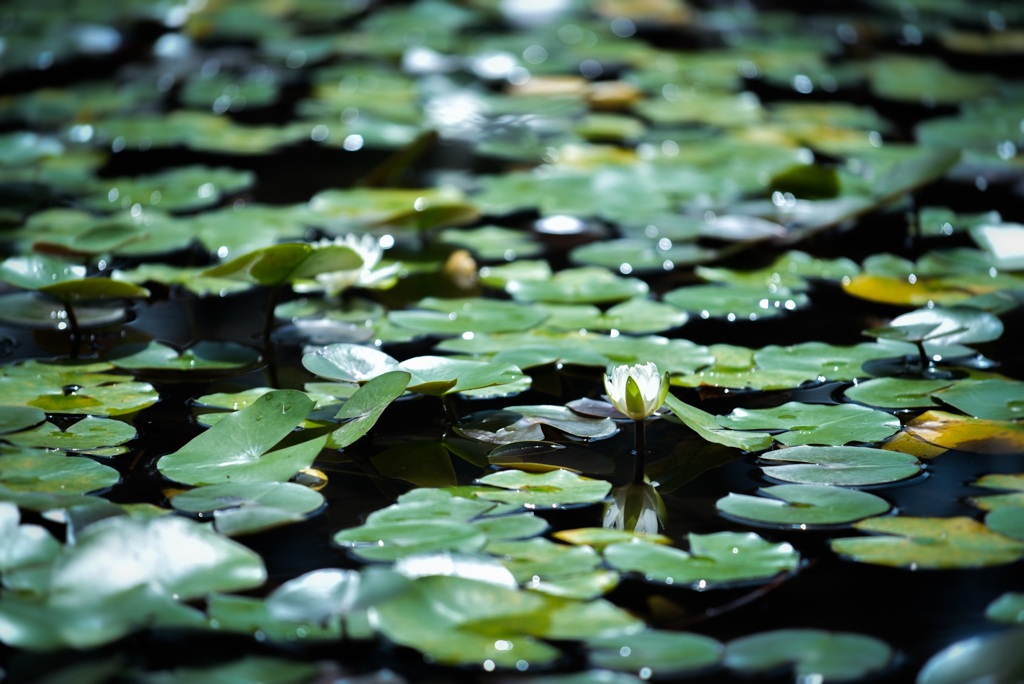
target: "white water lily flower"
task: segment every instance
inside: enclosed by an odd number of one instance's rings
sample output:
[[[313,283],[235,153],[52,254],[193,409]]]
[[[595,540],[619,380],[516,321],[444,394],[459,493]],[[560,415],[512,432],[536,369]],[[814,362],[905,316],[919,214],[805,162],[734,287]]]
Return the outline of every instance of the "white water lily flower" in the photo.
[[[320,273],[315,276],[315,280],[296,284],[294,289],[298,292],[324,291],[330,296],[336,296],[348,289],[355,287],[371,288],[380,286],[394,277],[400,268],[398,263],[382,268],[377,268],[384,251],[377,238],[368,234],[359,235],[350,233],[333,239],[326,238],[312,244],[318,248],[336,246],[348,247],[357,253],[363,260],[361,268]]]
[[[627,365],[623,364],[611,369],[611,374],[604,375],[604,383],[607,395],[616,409],[635,421],[645,420],[661,407],[667,396],[669,389],[669,374],[659,375],[657,367],[652,361],[644,364]]]

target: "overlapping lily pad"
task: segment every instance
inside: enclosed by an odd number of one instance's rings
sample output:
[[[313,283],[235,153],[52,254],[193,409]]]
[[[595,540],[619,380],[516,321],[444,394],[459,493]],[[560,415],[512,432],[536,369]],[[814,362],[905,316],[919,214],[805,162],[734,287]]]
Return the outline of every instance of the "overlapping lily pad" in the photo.
[[[254,482],[248,483],[226,482],[196,488],[174,496],[170,503],[178,510],[191,513],[206,514],[212,513],[215,529],[228,536],[243,535],[305,520],[307,516],[324,505],[324,497],[319,493],[301,485],[287,482]]]
[[[852,404],[826,405],[803,404],[798,402],[789,402],[781,406],[770,409],[734,409],[730,414],[716,418],[719,425],[734,430],[782,430],[773,439],[788,446],[816,444],[838,446],[854,442],[871,442],[880,441],[890,436],[900,429],[900,421],[887,413]]]

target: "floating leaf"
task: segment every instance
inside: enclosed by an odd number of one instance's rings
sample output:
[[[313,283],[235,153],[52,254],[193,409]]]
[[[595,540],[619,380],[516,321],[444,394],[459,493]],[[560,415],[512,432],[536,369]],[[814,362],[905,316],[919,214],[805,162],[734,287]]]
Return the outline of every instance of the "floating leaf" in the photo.
[[[336,533],[332,539],[334,543],[346,548],[354,555],[365,560],[380,561],[392,561],[415,554],[443,551],[464,552],[480,551],[486,543],[488,537],[480,528],[468,522],[447,518],[429,518],[421,520],[412,519],[390,520],[368,520],[366,524]]]
[[[511,571],[517,582],[531,590],[558,596],[585,600],[596,598],[609,592],[618,584],[618,573],[600,569],[601,556],[589,546],[572,546],[556,543],[540,538],[521,540],[490,542],[485,550],[498,558],[503,565]]]
[[[482,299],[443,299],[428,297],[416,303],[415,308],[390,312],[388,316],[393,324],[420,332],[436,334],[459,334],[481,332],[493,333],[526,330],[536,326],[549,315],[540,307],[506,301]]]
[[[329,441],[332,448],[342,449],[350,445],[364,435],[374,426],[388,406],[396,399],[403,394],[410,378],[408,373],[401,371],[389,371],[372,379],[358,389],[341,407],[333,418],[348,421],[332,432]]]
[[[523,378],[523,372],[513,364],[496,363],[435,356],[419,356],[399,363],[398,368],[411,374],[408,390],[417,393],[438,396],[464,391],[510,384]]]
[[[92,181],[89,194],[81,199],[85,205],[100,211],[130,208],[136,204],[144,208],[154,207],[167,211],[183,211],[203,208],[216,204],[226,195],[238,192],[252,185],[255,178],[253,172],[226,168],[212,168],[198,165],[173,168],[152,174],[133,177],[109,178],[97,178]]]
[[[933,396],[940,401],[976,418],[991,420],[1012,421],[1024,416],[1024,383],[1016,380],[991,379],[978,381],[964,380],[936,392]]]
[[[674,243],[634,238],[623,238],[614,240],[592,242],[572,250],[569,257],[572,261],[583,266],[598,266],[609,268],[622,274],[641,273],[655,273],[669,271],[679,266],[685,266],[712,260],[718,255],[715,251],[692,243]]]
[[[386,354],[372,347],[345,343],[336,343],[319,348],[303,356],[302,363],[305,368],[316,375],[341,382],[362,383],[385,372],[398,369],[398,361]]]
[[[643,280],[618,276],[601,267],[582,267],[559,271],[550,278],[542,280],[510,280],[505,285],[505,290],[517,300],[528,302],[557,303],[589,303],[594,304],[619,302],[635,297],[645,296],[649,290],[647,285]]]
[[[613,544],[605,548],[604,553],[607,562],[618,571],[638,573],[648,581],[670,584],[680,584],[700,589],[767,580],[779,573],[796,570],[800,556],[789,543],[773,544],[752,533],[720,532],[706,535],[688,534],[690,551],[648,543],[627,543]]]
[[[950,380],[884,377],[865,380],[845,389],[844,394],[848,399],[870,406],[893,409],[905,409],[936,406],[936,402],[932,398],[933,393],[950,386]]]
[[[0,320],[13,325],[34,328],[62,330],[68,328],[68,316],[67,307],[53,299],[35,292],[16,292],[0,296]],[[83,329],[97,328],[122,322],[127,318],[127,309],[122,306],[112,306],[108,304],[88,305],[79,304],[74,307],[74,317],[79,327]]]
[[[612,544],[621,543],[646,542],[660,544],[671,544],[671,539],[659,534],[647,534],[632,532],[622,529],[612,529],[601,527],[581,528],[570,530],[561,530],[554,532],[553,536],[568,543],[591,546],[599,551]]]
[[[733,640],[726,644],[724,662],[726,667],[744,674],[772,672],[783,666],[791,666],[798,680],[812,678],[820,682],[850,681],[860,679],[884,670],[894,662],[894,651],[888,644],[871,636],[845,632],[831,632],[813,629],[782,629],[752,635]]]
[[[304,393],[294,390],[276,390],[262,396],[244,409],[227,415],[214,426],[201,433],[175,452],[162,456],[157,463],[157,469],[167,478],[189,485],[216,484],[230,480],[234,482],[285,482],[299,471],[309,467],[325,444],[326,436],[305,440],[289,446],[278,446],[308,415],[314,404]]]
[[[317,273],[359,269],[363,267],[363,259],[351,246],[332,243],[324,246],[305,243],[283,243],[245,253],[227,262],[204,270],[202,276],[218,278],[233,278],[262,285],[278,285],[304,278],[313,278]]]
[[[184,374],[200,376],[223,373],[237,373],[255,364],[260,357],[255,349],[237,343],[225,342],[199,341],[180,351],[168,345],[155,341],[142,345],[122,345],[106,358],[116,367],[140,374],[175,377]]]
[[[1024,677],[1024,658],[1021,654],[1024,647],[1024,629],[1019,628],[970,638],[956,642],[931,657],[918,674],[917,684],[957,684],[961,682],[986,681],[996,684],[1010,684]]]
[[[467,248],[480,260],[511,262],[538,256],[543,250],[543,245],[523,231],[497,226],[484,226],[473,229],[448,229],[440,232],[439,239],[443,242]]]
[[[0,405],[0,435],[5,435],[9,433],[15,433],[38,426],[46,420],[46,413],[34,407]]]
[[[898,316],[890,321],[889,326],[869,329],[866,333],[881,338],[912,342],[925,341],[942,346],[977,343],[991,341],[1001,336],[1004,327],[1000,319],[993,314],[970,307],[940,307],[936,306],[917,310]]]
[[[635,631],[641,624],[627,613],[602,600],[580,602],[535,592],[517,591],[487,583],[454,577],[433,576],[416,579],[411,590],[375,607],[379,628],[386,637],[399,644],[417,649],[436,662],[448,664],[480,664],[487,660],[501,668],[514,668],[518,662],[527,661],[531,666],[552,663],[561,653],[542,639],[577,639],[621,631]]]
[[[759,496],[731,493],[717,501],[716,506],[724,515],[745,521],[770,525],[794,527],[802,529],[822,525],[844,525],[864,518],[882,515],[890,509],[889,503],[875,495],[842,487],[798,484],[768,486],[759,490]]]
[[[544,433],[540,426],[549,426],[563,433],[589,440],[598,440],[607,438],[617,433],[620,428],[609,418],[597,418],[580,415],[566,407],[545,405],[511,406],[503,408],[500,416],[494,415],[489,416],[489,422],[493,424],[494,419],[507,417],[507,423],[496,430],[473,428],[466,420],[457,428],[459,432],[474,439],[483,440],[497,444],[505,444],[524,441],[540,441],[544,439]]]
[[[121,445],[135,438],[137,433],[133,426],[122,421],[92,416],[87,416],[63,430],[52,423],[46,422],[35,428],[15,434],[4,436],[5,440],[16,445],[26,447],[39,447],[81,452],[89,451],[104,447]]]
[[[120,481],[120,473],[113,468],[101,464],[87,457],[69,456],[56,452],[28,447],[0,447],[0,484],[16,492],[32,492],[62,494],[82,494],[108,488]]]
[[[889,566],[930,569],[943,568],[974,568],[1011,563],[1024,556],[1024,542],[1017,541],[991,531],[981,523],[966,517],[941,518],[885,517],[868,519],[855,524],[856,528],[866,532],[877,533],[881,536],[834,539],[832,543],[833,551],[855,561]]]
[[[236,660],[220,664],[204,666],[179,666],[171,670],[161,671],[146,675],[151,679],[162,684],[185,684],[189,682],[202,681],[212,684],[225,684],[230,681],[239,684],[259,682],[263,684],[286,684],[313,680],[319,671],[318,664],[289,659],[255,655],[246,655]]]
[[[650,673],[650,677],[663,677],[698,672],[712,667],[720,663],[724,652],[724,644],[707,636],[685,632],[674,632],[649,629],[637,633],[587,640],[588,660],[593,667],[599,667],[621,672]]]
[[[949,449],[957,449],[974,453],[1018,453],[1024,450],[1024,426],[1016,422],[979,419],[931,409],[908,423],[904,428],[907,433],[923,441]]]
[[[744,285],[729,283],[717,284],[693,285],[678,288],[664,294],[663,300],[683,310],[698,315],[702,318],[721,317],[730,321],[743,320],[751,321],[776,315],[785,311],[791,311],[806,305],[810,301],[805,294],[780,287],[772,289],[755,285]]]
[[[692,429],[705,440],[726,446],[737,448],[747,451],[755,451],[770,447],[774,441],[771,434],[766,432],[736,431],[722,428],[713,415],[685,403],[670,394],[666,398],[665,404],[679,420]]]
[[[768,451],[759,455],[759,460],[785,464],[763,466],[763,471],[768,477],[793,483],[850,486],[860,486],[891,483],[921,474],[921,465],[915,457],[897,452],[887,451],[875,448],[844,446],[815,446],[804,445]]]
[[[1001,595],[988,606],[985,613],[987,619],[999,622],[1013,624],[1019,624],[1024,623],[1024,593],[1012,592],[1006,592]]]
[[[773,436],[777,441],[788,446],[814,444],[838,446],[853,442],[871,442],[880,441],[890,436],[900,429],[900,421],[889,414],[854,404],[824,405],[789,402],[781,406],[768,409],[734,409],[729,415],[717,417],[717,422],[724,427],[735,430],[785,430]]]
[[[565,470],[558,469],[547,473],[532,474],[517,470],[505,470],[487,475],[479,479],[478,483],[501,489],[479,492],[478,496],[489,501],[518,504],[530,508],[552,508],[575,504],[599,502],[605,498],[611,489],[611,484],[605,481],[585,478]]]
[[[183,492],[173,497],[170,502],[176,510],[194,513],[213,513],[214,525],[219,532],[228,536],[247,534],[305,520],[307,516],[324,505],[324,496],[304,486],[288,482],[226,482],[221,484],[204,486]]]
[[[1006,506],[989,512],[985,517],[985,525],[993,531],[1013,539],[1024,541],[1024,507]]]

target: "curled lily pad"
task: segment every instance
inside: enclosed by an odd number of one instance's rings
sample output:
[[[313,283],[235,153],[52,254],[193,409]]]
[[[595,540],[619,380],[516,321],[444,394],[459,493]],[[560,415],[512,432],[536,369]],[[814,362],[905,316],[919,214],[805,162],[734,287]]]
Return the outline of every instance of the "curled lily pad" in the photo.
[[[789,402],[781,406],[769,409],[734,409],[729,415],[717,417],[717,422],[728,429],[784,430],[773,437],[781,443],[789,446],[812,444],[840,446],[852,442],[869,442],[880,441],[890,436],[900,429],[900,421],[887,413],[854,404],[824,405]]]
[[[933,345],[940,344],[944,346],[958,344],[970,344],[990,341],[996,339],[1002,335],[1004,327],[1000,319],[995,315],[970,307],[929,307],[903,314],[891,320],[888,326],[869,329],[867,333],[880,338],[914,342],[929,342]]]
[[[802,445],[764,452],[758,457],[763,461],[783,464],[762,466],[764,473],[771,478],[793,483],[851,486],[863,486],[894,482],[918,475],[921,471],[921,465],[915,457],[902,453],[866,447]]]
[[[371,347],[345,343],[336,343],[319,348],[303,356],[302,361],[304,368],[319,376],[344,382],[361,383],[385,372],[398,369],[398,361],[383,352]]]
[[[886,513],[891,507],[884,499],[869,493],[833,486],[791,484],[766,487],[759,490],[761,497],[732,493],[717,501],[716,506],[724,515],[745,521],[773,526],[794,527],[804,529],[815,526],[841,525]]]
[[[740,638],[729,642],[725,647],[724,663],[729,669],[746,674],[769,672],[790,664],[798,680],[812,679],[821,682],[854,681],[884,670],[892,664],[895,655],[893,649],[883,641],[867,635],[844,632],[831,632],[813,629],[781,629]]]
[[[685,424],[706,440],[716,443],[749,451],[764,449],[770,447],[773,441],[771,433],[724,429],[716,420],[715,416],[685,403],[670,394],[666,398],[665,405]]]
[[[403,394],[410,378],[408,373],[401,371],[389,371],[370,380],[349,397],[335,415],[334,419],[346,421],[342,426],[332,432],[329,441],[333,448],[343,448],[350,445],[369,431],[379,419],[387,407],[396,399]]]
[[[175,481],[191,485],[214,484],[230,481],[239,482],[256,482],[287,481],[298,472],[310,466],[326,442],[326,435],[283,446],[282,441],[306,418],[313,407],[313,401],[302,392],[294,390],[276,390],[262,396],[244,409],[227,415],[214,426],[201,433],[176,451],[162,456],[157,462],[157,468],[164,476]]]
[[[956,568],[973,568],[1012,563],[1024,556],[1024,543],[993,532],[981,523],[966,517],[939,518],[884,517],[865,520],[855,524],[857,529],[879,535],[832,540],[833,551],[858,562],[915,569]]]
[[[699,634],[684,632],[674,632],[649,629],[633,634],[624,634],[587,640],[588,659],[592,666],[623,672],[651,673],[652,678],[701,672],[719,664],[725,651],[723,644],[715,639]]]
[[[423,394],[441,396],[452,393],[514,383],[523,377],[522,371],[513,364],[458,359],[436,356],[419,356],[399,363],[398,368],[411,374],[408,391]]]
[[[680,584],[702,590],[742,583],[766,581],[780,573],[794,571],[799,565],[799,553],[788,543],[772,544],[753,533],[720,532],[706,535],[689,534],[689,553],[677,548],[641,542],[612,544],[604,549],[605,560],[614,568],[622,572],[636,572],[648,581],[669,584]]]
[[[523,441],[540,441],[546,438],[541,426],[547,426],[558,430],[559,432],[589,440],[598,440],[607,438],[617,433],[619,429],[612,419],[584,416],[566,407],[545,405],[511,406],[504,408],[499,415],[490,414],[486,417],[488,426],[472,427],[473,423],[465,419],[457,429],[462,434],[471,438],[498,444],[506,444]],[[495,430],[490,426],[497,426],[500,422],[506,423]]]
[[[232,278],[262,285],[277,285],[305,278],[310,278],[321,272],[344,271],[363,268],[363,259],[351,246],[330,243],[324,246],[297,242],[279,244],[254,250],[236,257],[228,262],[212,267],[203,272],[203,276],[219,278]]]

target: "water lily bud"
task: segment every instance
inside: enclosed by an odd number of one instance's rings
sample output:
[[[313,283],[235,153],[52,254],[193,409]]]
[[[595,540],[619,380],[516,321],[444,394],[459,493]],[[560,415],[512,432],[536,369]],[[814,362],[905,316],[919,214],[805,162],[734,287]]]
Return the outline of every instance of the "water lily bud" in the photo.
[[[659,375],[657,367],[653,362],[643,364],[627,365],[620,365],[611,369],[611,373],[604,376],[604,383],[607,395],[616,409],[635,421],[641,421],[649,417],[662,406],[668,393],[669,385],[669,374]]]

